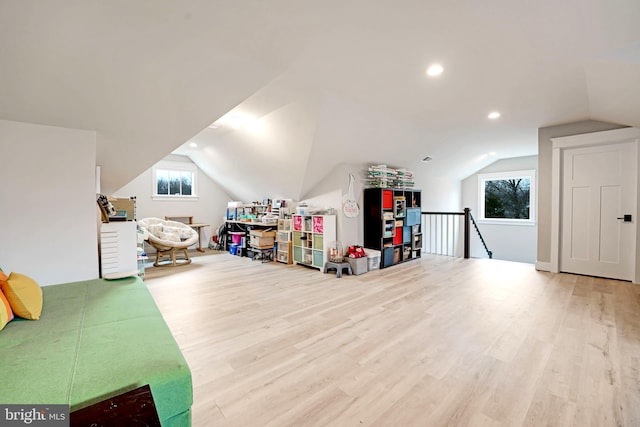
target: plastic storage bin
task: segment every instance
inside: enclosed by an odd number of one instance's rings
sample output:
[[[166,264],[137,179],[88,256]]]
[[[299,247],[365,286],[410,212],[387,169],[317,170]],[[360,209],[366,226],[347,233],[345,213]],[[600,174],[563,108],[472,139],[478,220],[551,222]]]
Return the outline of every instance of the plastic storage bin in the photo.
[[[232,243],[233,244],[229,244],[229,253],[232,255],[237,255],[238,253],[238,246],[240,245],[236,244]]]
[[[345,260],[350,264],[353,275],[358,275],[366,273],[368,270],[368,257],[356,258],[346,257]]]
[[[365,249],[365,253],[367,254],[367,263],[368,271],[381,268],[380,267],[380,263],[381,255],[380,251],[372,249]]]
[[[240,244],[242,243],[242,239],[245,235],[245,233],[243,232],[231,232],[231,237],[232,243],[236,244]]]

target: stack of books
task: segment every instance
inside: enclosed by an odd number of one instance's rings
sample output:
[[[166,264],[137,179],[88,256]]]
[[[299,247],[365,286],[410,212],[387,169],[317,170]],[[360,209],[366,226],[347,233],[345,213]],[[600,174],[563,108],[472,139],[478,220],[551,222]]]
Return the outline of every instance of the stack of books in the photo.
[[[368,168],[367,181],[368,185],[375,188],[397,188],[404,189],[413,188],[415,184],[413,177],[413,172],[407,170],[403,168],[397,169],[389,167],[386,165],[372,165]]]
[[[413,179],[413,172],[405,169],[396,169],[396,178],[394,183],[394,187],[396,188],[405,189],[412,188],[416,185]]]

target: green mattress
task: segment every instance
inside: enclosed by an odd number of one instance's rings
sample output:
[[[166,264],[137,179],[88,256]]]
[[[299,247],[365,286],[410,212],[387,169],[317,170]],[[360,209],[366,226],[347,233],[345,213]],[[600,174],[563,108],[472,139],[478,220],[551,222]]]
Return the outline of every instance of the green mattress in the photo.
[[[163,426],[191,426],[192,387],[190,370],[154,301],[140,278],[128,278],[114,281],[95,280],[42,287],[44,303],[40,320],[32,321],[17,319],[9,323],[0,333],[0,369],[1,375],[0,404],[69,404],[73,411],[139,387],[146,384],[150,385],[160,420]]]

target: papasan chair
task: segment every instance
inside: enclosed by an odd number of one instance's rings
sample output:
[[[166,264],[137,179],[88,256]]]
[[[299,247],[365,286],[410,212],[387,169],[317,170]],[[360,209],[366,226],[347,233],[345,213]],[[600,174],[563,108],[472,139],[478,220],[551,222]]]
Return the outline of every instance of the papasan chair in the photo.
[[[188,225],[180,222],[151,217],[140,220],[138,224],[143,231],[146,239],[156,250],[156,260],[153,265],[156,266],[170,266],[185,265],[192,262],[188,255],[187,249],[198,242],[198,233]],[[176,260],[176,251],[184,251],[184,259]],[[160,262],[163,256],[170,256],[171,261],[167,260]]]

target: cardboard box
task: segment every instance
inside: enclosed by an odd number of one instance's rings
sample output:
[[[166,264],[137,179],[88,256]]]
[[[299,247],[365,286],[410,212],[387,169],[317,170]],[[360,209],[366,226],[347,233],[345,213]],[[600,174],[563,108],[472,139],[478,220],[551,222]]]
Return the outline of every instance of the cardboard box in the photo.
[[[274,247],[275,239],[272,237],[263,237],[253,236],[254,235],[250,236],[250,243],[251,247],[262,249]]]
[[[275,238],[276,234],[276,231],[257,229],[253,229],[251,230],[250,231],[250,236],[265,237],[271,237]]]
[[[109,200],[114,204],[116,211],[124,211],[126,212],[125,216],[127,221],[131,221],[135,219],[135,200],[131,199],[119,198],[114,198]]]
[[[255,230],[250,230],[250,246],[261,249],[273,247],[274,246],[276,233],[275,231]]]

